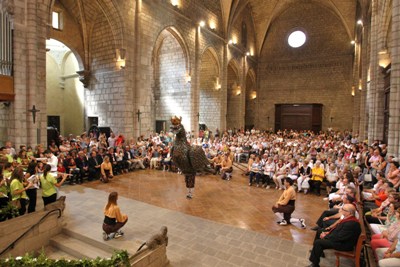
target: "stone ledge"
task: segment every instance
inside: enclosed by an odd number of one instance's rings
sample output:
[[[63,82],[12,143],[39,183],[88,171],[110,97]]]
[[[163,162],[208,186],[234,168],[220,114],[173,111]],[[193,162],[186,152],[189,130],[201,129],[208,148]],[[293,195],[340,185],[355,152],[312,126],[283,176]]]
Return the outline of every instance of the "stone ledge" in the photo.
[[[47,246],[51,237],[61,232],[63,224],[62,223],[62,217],[59,217],[59,212],[53,212],[39,224],[37,225],[19,241],[15,244],[14,248],[11,248],[2,255],[0,255],[1,258],[12,256],[14,257],[23,255],[28,252],[36,251],[40,251],[43,247]],[[19,238],[22,234],[41,220],[45,215],[51,211],[61,209],[61,215],[64,208],[65,197],[58,199],[54,204],[48,206],[43,210],[28,214],[9,220],[0,223],[0,236],[2,237],[0,241],[0,251],[4,250],[10,243]]]

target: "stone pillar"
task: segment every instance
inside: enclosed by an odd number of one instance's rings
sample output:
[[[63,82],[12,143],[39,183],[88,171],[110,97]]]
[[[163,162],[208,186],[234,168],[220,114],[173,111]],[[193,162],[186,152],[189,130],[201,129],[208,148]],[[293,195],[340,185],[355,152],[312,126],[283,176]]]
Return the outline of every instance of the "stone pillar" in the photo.
[[[247,59],[248,61],[246,54],[243,56],[242,73],[241,77],[242,83],[242,90],[240,101],[240,109],[239,116],[240,116],[239,120],[240,124],[239,125],[239,130],[242,126],[244,129],[245,125],[245,107],[247,91],[248,90],[247,86],[246,77],[248,68],[248,64]]]
[[[198,136],[199,128],[199,111],[200,113],[199,104],[200,98],[199,94],[200,88],[200,50],[200,43],[201,27],[197,26],[195,34],[195,45],[194,62],[194,66],[191,79],[191,86],[190,95],[191,103],[190,118],[188,118],[190,121],[191,129],[185,129],[188,130],[193,130],[196,138]]]
[[[367,96],[369,116],[369,120],[368,137],[369,143],[376,139],[382,139],[383,135],[383,76],[380,67],[378,63],[379,41],[379,20],[380,22],[378,1],[374,0],[372,3],[372,11],[371,34],[371,49],[370,53],[371,61],[370,67],[371,65],[370,76],[371,76],[370,89]]]
[[[354,45],[355,53],[353,65],[353,79],[352,86],[353,86],[352,90],[354,90],[354,94],[353,99],[354,99],[353,112],[353,122],[352,126],[353,134],[357,132],[359,132],[360,112],[360,107],[361,93],[358,89],[359,85],[359,79],[360,75],[359,75],[361,60],[360,62],[361,52],[361,43],[359,39],[359,42],[355,43]]]
[[[370,34],[369,33],[370,25],[370,21],[365,21],[364,24],[362,34],[361,60],[361,67],[362,71],[361,75],[362,83],[362,90],[360,93],[360,107],[359,136],[359,140],[365,140],[367,137],[367,126],[368,126],[366,104],[367,99],[368,73],[369,64],[368,49],[368,42]]]
[[[35,146],[39,142],[45,144],[47,143],[47,136],[46,91],[46,53],[45,44],[47,29],[47,19],[48,1],[44,0],[40,1],[14,0],[14,14],[13,18],[14,24],[13,50],[14,64],[14,87],[16,96],[10,114],[8,133],[9,139],[14,142],[16,147],[22,144]],[[33,116],[31,110],[34,106],[39,111],[35,113],[35,124],[33,121]]]
[[[400,103],[400,1],[392,1],[392,10],[391,8],[392,16],[392,41],[393,47],[390,48],[391,62],[392,62],[391,69],[391,78],[390,99],[389,122],[388,152],[389,154],[400,155],[400,109],[399,111]]]
[[[135,25],[135,32],[134,47],[135,45],[134,54],[134,86],[132,94],[133,96],[133,119],[133,133],[136,138],[143,134],[142,123],[144,112],[148,112],[148,114],[154,114],[155,112],[150,105],[145,111],[145,107],[140,105],[140,103],[145,103],[144,96],[141,96],[140,91],[140,80],[142,77],[141,73],[142,69],[140,66],[141,64],[141,18],[142,4],[142,0],[137,0],[135,8],[135,17],[134,21]],[[147,117],[146,119],[152,119]]]

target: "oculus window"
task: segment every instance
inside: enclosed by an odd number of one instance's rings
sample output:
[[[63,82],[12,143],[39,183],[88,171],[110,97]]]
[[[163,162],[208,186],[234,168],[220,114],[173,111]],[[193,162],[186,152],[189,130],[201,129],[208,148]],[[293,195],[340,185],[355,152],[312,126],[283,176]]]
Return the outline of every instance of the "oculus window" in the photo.
[[[303,46],[306,41],[306,36],[304,32],[300,30],[296,30],[289,34],[287,41],[288,41],[289,46],[293,48],[297,48]]]

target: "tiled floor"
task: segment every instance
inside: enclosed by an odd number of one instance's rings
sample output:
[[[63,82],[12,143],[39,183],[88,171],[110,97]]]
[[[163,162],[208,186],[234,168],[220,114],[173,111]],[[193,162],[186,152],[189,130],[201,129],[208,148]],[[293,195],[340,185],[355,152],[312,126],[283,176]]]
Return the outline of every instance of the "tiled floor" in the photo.
[[[167,172],[145,170],[117,176],[109,184],[103,184],[97,181],[86,183],[82,186],[63,186],[59,194],[67,196],[65,217],[67,221],[66,227],[77,231],[81,231],[92,237],[101,239],[101,224],[103,217],[102,211],[110,191],[118,191],[120,195],[119,204],[123,212],[128,214],[130,220],[125,227],[126,236],[122,239],[109,241],[114,243],[117,247],[136,247],[165,225],[169,228],[169,245],[166,250],[172,266],[307,266],[308,251],[311,247],[315,232],[308,229],[302,229],[297,225],[283,227],[276,224],[276,219],[270,208],[282,192],[277,190],[248,187],[247,178],[236,173],[231,181],[220,180],[218,176],[201,176],[196,178],[196,188],[194,200],[186,200],[183,176]],[[326,206],[321,197],[298,195],[294,216],[304,217],[311,226],[321,212]],[[327,252],[327,257],[322,262],[322,266],[334,266],[334,257]]]

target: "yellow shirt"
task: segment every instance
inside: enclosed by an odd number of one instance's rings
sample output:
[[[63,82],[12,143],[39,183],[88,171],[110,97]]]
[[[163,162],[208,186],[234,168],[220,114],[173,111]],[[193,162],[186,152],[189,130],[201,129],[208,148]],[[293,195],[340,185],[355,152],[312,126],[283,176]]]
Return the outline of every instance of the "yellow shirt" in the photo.
[[[24,190],[22,193],[18,194],[14,194],[14,191],[23,189],[24,187],[22,183],[17,179],[13,179],[10,185],[10,190],[12,197],[12,201],[17,200],[21,198],[27,199],[28,198],[26,193]]]
[[[281,205],[286,205],[288,204],[290,200],[296,200],[296,193],[293,187],[293,186],[288,187],[290,188],[285,189],[283,193],[276,204]]]
[[[320,181],[322,182],[323,181],[324,173],[324,169],[320,167],[319,168],[315,167],[312,170],[312,176],[311,180]]]
[[[117,222],[125,222],[128,216],[121,214],[120,209],[117,205],[109,205],[111,206],[107,209],[108,210],[104,209],[104,215],[110,218],[115,218]]]
[[[55,185],[57,182],[57,181],[54,176],[49,173],[48,173],[45,179],[44,175],[41,175],[40,178],[41,185],[43,192],[42,190],[42,195],[43,197],[47,197],[52,196],[52,195],[57,193]]]

